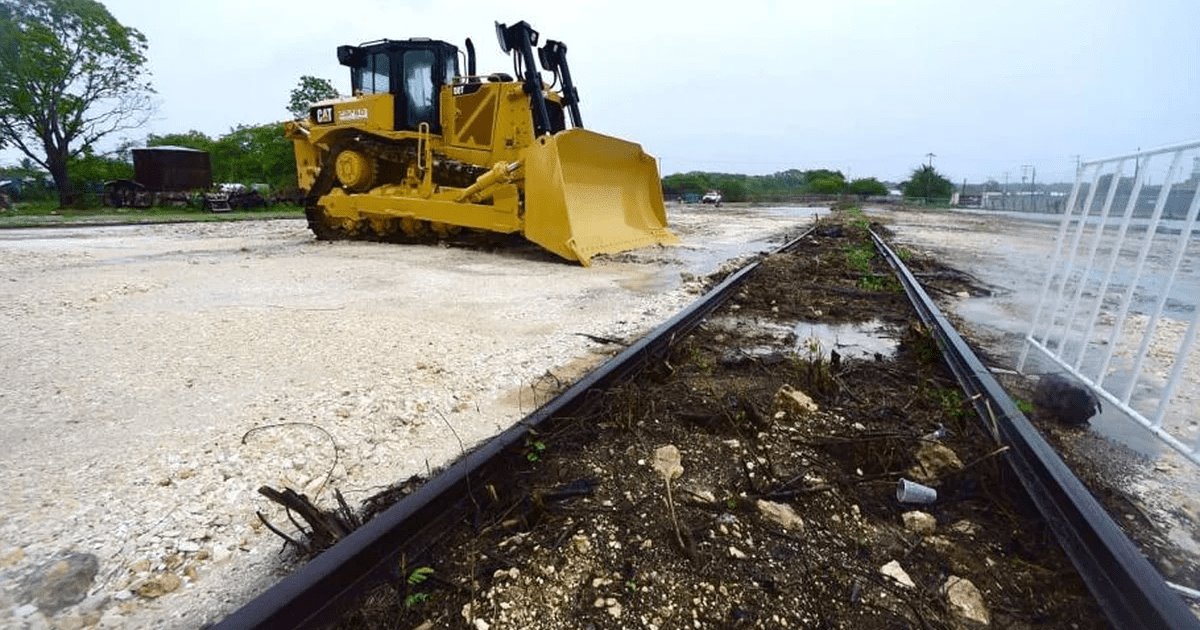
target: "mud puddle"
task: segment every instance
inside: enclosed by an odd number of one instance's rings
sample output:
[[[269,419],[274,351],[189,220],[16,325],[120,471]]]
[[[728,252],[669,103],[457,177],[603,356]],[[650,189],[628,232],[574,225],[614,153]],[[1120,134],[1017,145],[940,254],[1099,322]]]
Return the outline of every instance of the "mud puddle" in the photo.
[[[963,627],[984,622],[1001,627],[1105,627],[1105,622],[1071,567],[974,418],[898,287],[889,283],[886,264],[864,250],[864,233],[852,215],[846,225],[824,225],[794,252],[771,257],[712,321],[739,321],[735,326],[704,324],[630,384],[600,396],[585,413],[555,422],[509,454],[505,473],[477,491],[471,516],[421,557],[405,558],[397,582],[373,593],[339,625],[352,627],[599,628]],[[806,355],[783,343],[777,356],[723,359],[778,335],[755,322],[795,330],[797,320],[831,326],[874,321],[901,337],[892,355],[876,357]],[[895,487],[902,476],[936,488],[936,502],[919,506],[898,504]],[[941,441],[927,437],[940,426],[947,429]],[[913,259],[909,264],[931,270],[933,264]]]

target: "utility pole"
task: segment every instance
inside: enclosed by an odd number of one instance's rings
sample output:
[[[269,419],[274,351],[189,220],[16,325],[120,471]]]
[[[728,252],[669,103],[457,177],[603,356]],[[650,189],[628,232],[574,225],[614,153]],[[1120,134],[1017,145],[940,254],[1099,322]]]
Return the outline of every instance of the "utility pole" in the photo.
[[[1025,190],[1025,185],[1028,178],[1028,173],[1032,166],[1024,163],[1021,167],[1022,177],[1021,176],[1022,184],[1021,188]],[[1030,202],[1028,190],[1026,190],[1025,198],[1022,204],[1022,208],[1027,211],[1029,210],[1029,202]]]
[[[1031,201],[1036,202],[1036,166],[1031,166],[1031,185],[1030,187]],[[1036,203],[1034,203],[1034,210],[1038,209]]]
[[[931,152],[926,154],[928,161],[928,169],[925,175],[925,194],[924,196],[926,205],[928,205],[929,199],[929,192],[930,182],[933,174],[932,159],[937,156]]]
[[[1009,187],[1010,173],[1009,171],[1004,171],[1004,186],[1002,190],[1002,204],[1004,209],[1008,210],[1007,200]]]

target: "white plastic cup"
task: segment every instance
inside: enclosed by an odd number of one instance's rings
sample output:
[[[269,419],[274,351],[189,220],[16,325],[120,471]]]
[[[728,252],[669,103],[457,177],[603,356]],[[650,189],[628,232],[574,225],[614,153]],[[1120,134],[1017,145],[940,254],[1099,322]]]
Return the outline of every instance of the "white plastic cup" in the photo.
[[[897,500],[902,503],[930,504],[936,501],[937,495],[936,489],[914,482],[902,477],[898,482],[896,494]]]

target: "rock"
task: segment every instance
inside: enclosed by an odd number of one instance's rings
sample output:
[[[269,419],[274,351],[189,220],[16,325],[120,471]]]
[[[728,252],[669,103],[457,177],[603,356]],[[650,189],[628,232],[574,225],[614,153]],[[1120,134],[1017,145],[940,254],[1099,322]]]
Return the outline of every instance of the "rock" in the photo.
[[[775,403],[776,407],[792,415],[799,417],[819,410],[817,405],[808,395],[801,391],[796,389],[789,385],[785,384],[777,392],[775,396]]]
[[[30,616],[37,612],[38,610],[37,606],[30,604],[26,604],[16,608],[13,612],[14,616],[22,619]]]
[[[616,602],[611,605],[607,607],[606,611],[613,617],[619,619],[622,614],[622,605],[618,602]]]
[[[712,504],[717,502],[716,494],[711,489],[694,485],[685,485],[680,488],[680,495],[691,495],[692,499],[706,503]]]
[[[490,624],[485,620],[481,618],[476,618],[473,624],[476,630],[489,630]]]
[[[990,615],[984,603],[982,595],[972,582],[966,579],[951,575],[946,581],[942,588],[942,592],[946,597],[952,613],[963,620],[987,626],[990,622]]]
[[[200,545],[193,541],[189,540],[184,540],[177,543],[176,548],[178,551],[188,553],[196,552],[200,550]]]
[[[956,296],[960,298],[967,298],[971,297],[970,293],[967,291],[958,291],[957,293],[956,291]]]
[[[173,573],[161,573],[144,580],[132,589],[135,593],[144,598],[153,599],[160,597],[176,590],[182,585],[182,581],[178,576]]]
[[[25,558],[25,554],[24,549],[18,547],[16,548],[9,549],[2,553],[0,553],[0,568],[6,568],[14,566],[22,562]]]
[[[916,455],[919,464],[909,469],[908,476],[914,480],[923,483],[932,482],[945,473],[963,468],[963,464],[954,451],[941,443],[923,441]]]
[[[914,588],[915,584],[907,573],[903,570],[898,561],[893,560],[880,568],[880,573],[892,578],[902,585],[910,588]]]
[[[763,500],[757,500],[756,506],[761,514],[767,519],[779,524],[786,529],[802,530],[804,526],[803,520],[796,513],[792,507],[787,505]]]
[[[740,559],[744,559],[748,556],[739,549],[731,545],[728,549],[730,554],[733,558]]]
[[[101,593],[99,593],[86,598],[83,602],[78,605],[77,610],[80,614],[86,615],[92,613],[97,613],[103,610],[109,603],[109,596]]]
[[[936,518],[930,514],[919,511],[911,511],[903,514],[902,517],[905,527],[908,531],[919,534],[931,534],[935,532],[937,524]]]
[[[974,537],[978,531],[978,527],[973,523],[967,520],[960,520],[950,526],[951,531],[969,537]]]
[[[1041,375],[1033,397],[1033,404],[1039,412],[1064,424],[1077,426],[1087,424],[1091,417],[1102,411],[1100,401],[1092,390],[1070,377],[1060,373]]]
[[[87,553],[70,553],[34,571],[27,583],[33,603],[45,614],[51,615],[67,607],[83,601],[99,569],[99,561],[95,555]]]
[[[587,553],[591,551],[592,547],[590,539],[585,534],[577,534],[572,537],[572,543],[575,549],[579,553]]]

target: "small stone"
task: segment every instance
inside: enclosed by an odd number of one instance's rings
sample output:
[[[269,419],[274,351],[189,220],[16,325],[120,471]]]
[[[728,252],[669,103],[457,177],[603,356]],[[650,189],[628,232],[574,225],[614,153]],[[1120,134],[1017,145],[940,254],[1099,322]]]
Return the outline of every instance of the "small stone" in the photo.
[[[743,559],[748,558],[746,554],[736,547],[730,546],[728,549],[730,555],[734,558],[739,559]]]
[[[113,596],[113,599],[119,601],[127,601],[133,597],[133,593],[127,589],[116,592]]]
[[[757,500],[756,506],[761,514],[766,518],[780,525],[785,529],[792,530],[802,530],[804,526],[803,520],[798,515],[791,506],[779,503],[763,500]]]
[[[585,535],[577,534],[572,537],[572,543],[576,551],[580,553],[587,553],[592,550],[591,540]]]
[[[851,425],[853,429],[854,429],[861,432],[866,430],[866,426],[860,422],[856,422]]]
[[[200,550],[199,544],[190,540],[185,540],[177,543],[176,548],[178,551],[186,553],[192,553]]]
[[[95,555],[84,553],[70,553],[36,572],[31,579],[31,593],[38,609],[50,616],[67,607],[83,601],[99,569],[99,561]]]
[[[37,612],[38,610],[37,606],[30,604],[26,604],[14,609],[13,614],[18,618],[25,618],[30,616]]]
[[[81,630],[87,625],[84,619],[81,615],[75,614],[70,614],[57,617],[54,620],[54,630]]]
[[[476,618],[473,623],[476,630],[490,630],[490,624],[485,620],[481,618]]]
[[[947,599],[952,613],[964,620],[988,626],[990,622],[990,616],[980,592],[970,580],[951,575],[943,585],[942,590]]]
[[[4,553],[0,554],[0,568],[6,568],[15,566],[24,560],[25,556],[24,549],[18,547],[7,550]]]
[[[963,464],[954,451],[941,443],[933,442],[923,442],[916,455],[919,463],[908,470],[908,475],[912,480],[923,483],[935,481],[946,472],[963,469]]]
[[[937,524],[936,518],[932,515],[921,511],[911,511],[903,514],[902,517],[905,527],[908,531],[919,534],[931,534],[935,532]]]
[[[785,384],[777,391],[775,398],[775,404],[777,408],[796,416],[803,416],[809,413],[815,412],[819,409],[817,405],[808,395],[801,391],[796,389],[789,385]]]
[[[910,588],[914,588],[915,584],[907,573],[903,570],[898,561],[893,560],[880,568],[880,573],[892,578],[902,585]]]
[[[133,589],[135,593],[144,598],[150,599],[154,599],[177,590],[182,585],[182,581],[178,576],[173,573],[163,573],[146,579]]]
[[[967,520],[960,520],[950,526],[951,531],[970,537],[976,536],[978,530],[977,526],[973,523]]]
[[[622,614],[622,607],[620,603],[614,602],[612,605],[608,606],[606,610],[612,617],[616,618],[620,618]]]
[[[147,572],[151,569],[151,565],[150,561],[146,559],[142,559],[134,562],[129,566],[129,570],[134,573],[140,573]]]
[[[971,294],[967,291],[958,291],[955,295],[960,298],[969,298]]]
[[[600,608],[604,608],[606,604],[605,602],[605,598],[601,597],[597,597],[593,603],[593,607],[598,609]]]

